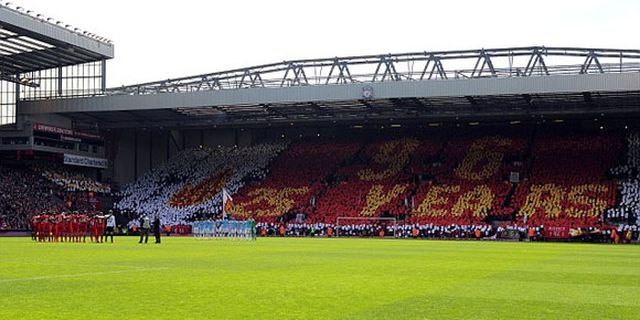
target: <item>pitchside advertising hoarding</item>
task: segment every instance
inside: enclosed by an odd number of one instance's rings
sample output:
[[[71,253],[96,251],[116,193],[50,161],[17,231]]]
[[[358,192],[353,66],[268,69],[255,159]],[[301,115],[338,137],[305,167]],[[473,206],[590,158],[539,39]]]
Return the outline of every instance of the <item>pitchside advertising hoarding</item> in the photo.
[[[71,165],[87,167],[106,169],[108,166],[108,160],[106,159],[83,156],[68,154],[64,154],[64,164]]]
[[[545,238],[558,239],[568,239],[570,235],[569,230],[570,232],[569,227],[559,227],[556,226],[552,227],[545,227],[544,232],[544,236]]]

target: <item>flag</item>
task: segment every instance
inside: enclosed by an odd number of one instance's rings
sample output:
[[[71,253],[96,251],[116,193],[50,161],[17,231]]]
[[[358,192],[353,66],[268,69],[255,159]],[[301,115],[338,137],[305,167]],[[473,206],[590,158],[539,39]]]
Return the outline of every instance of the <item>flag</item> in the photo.
[[[233,199],[224,187],[222,190],[223,214],[223,219],[224,217],[226,220],[227,215],[232,213],[233,209]]]

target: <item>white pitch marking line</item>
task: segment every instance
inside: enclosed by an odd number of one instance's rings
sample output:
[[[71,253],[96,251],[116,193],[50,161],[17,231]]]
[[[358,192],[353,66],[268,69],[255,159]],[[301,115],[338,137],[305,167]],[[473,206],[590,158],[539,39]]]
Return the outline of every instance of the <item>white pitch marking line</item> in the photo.
[[[151,271],[169,269],[167,268],[147,268],[145,269],[138,269],[120,270],[97,272],[92,272],[72,274],[59,275],[22,278],[4,279],[0,279],[0,283],[30,281],[45,280],[63,278],[71,278],[87,276],[103,275],[112,274],[116,274],[130,272]]]

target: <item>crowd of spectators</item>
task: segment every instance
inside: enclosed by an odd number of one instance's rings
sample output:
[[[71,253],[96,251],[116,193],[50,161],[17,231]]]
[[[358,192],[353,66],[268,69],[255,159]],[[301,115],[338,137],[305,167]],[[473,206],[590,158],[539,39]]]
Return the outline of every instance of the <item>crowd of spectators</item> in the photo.
[[[257,223],[256,227],[258,235],[263,236],[315,237],[383,237],[408,238],[455,239],[495,240],[500,239],[540,239],[543,235],[544,226],[531,227],[512,225],[499,225],[495,226],[483,224],[476,225],[454,224],[446,225],[424,224],[399,224],[386,222],[380,223],[335,224],[329,223],[290,223],[286,224],[274,223]]]
[[[488,216],[501,217],[513,213],[514,209],[506,204],[508,196],[514,185],[509,179],[511,172],[523,173],[524,167],[522,160],[525,156],[527,143],[523,136],[516,134],[501,135],[489,134],[485,136],[457,137],[450,138],[438,157],[428,155],[418,158],[413,162],[431,164],[417,169],[419,173],[428,179],[421,179],[415,193],[410,221],[414,223],[435,223],[439,225],[449,225],[480,224],[485,223]]]
[[[269,163],[286,147],[286,143],[275,143],[271,144],[260,144],[248,147],[227,146],[214,148],[197,148],[186,150],[173,157],[165,164],[151,170],[132,183],[124,186],[120,194],[120,198],[113,206],[122,212],[131,213],[135,216],[142,214],[158,215],[162,224],[176,225],[204,217],[218,215],[222,210],[222,200],[221,193],[223,186],[231,194],[235,194],[247,181],[262,180],[267,176]]]
[[[543,227],[570,226],[576,229],[603,226],[609,231],[611,222],[629,226],[619,232],[631,231],[640,210],[640,136],[635,132],[626,137],[626,154],[622,137],[613,133],[556,131],[534,132],[494,132],[488,131],[448,137],[417,136],[333,139],[307,139],[290,144],[282,142],[242,147],[194,148],[181,152],[164,164],[151,170],[123,188],[113,207],[134,221],[140,214],[159,215],[162,225],[185,225],[192,221],[220,216],[222,209],[221,189],[225,188],[234,198],[233,216],[238,219],[253,217],[268,234],[279,235],[283,225],[285,235],[303,235],[328,236],[329,230],[354,235],[391,235],[406,237],[446,237],[475,238],[478,229],[481,238],[504,235],[513,229],[520,233],[531,225],[538,234]],[[0,218],[0,224],[23,226],[31,214],[39,211],[60,208],[97,208],[92,193],[109,193],[109,186],[70,171],[47,167],[27,170],[8,170],[0,168],[0,206],[4,211]],[[400,227],[374,223],[336,226],[337,217],[376,218],[394,218]],[[491,227],[497,220],[512,223],[513,227]]]
[[[236,196],[236,212],[240,217],[252,215],[259,221],[274,221],[279,219],[283,214],[293,216],[301,213],[314,219],[316,210],[319,204],[321,196],[329,184],[333,183],[335,170],[353,156],[361,146],[359,142],[343,141],[339,142],[321,139],[317,139],[300,143],[294,143],[274,162],[269,175],[262,181],[249,185]]]
[[[374,217],[382,215],[405,215],[408,210],[408,203],[404,200],[409,198],[411,176],[406,169],[411,160],[413,154],[420,144],[419,140],[412,138],[401,138],[399,139],[381,139],[370,141],[347,163],[336,171],[333,181],[319,198],[316,210],[310,218],[314,222],[334,222],[339,216],[356,217]]]
[[[234,197],[236,217],[241,219],[250,216],[263,223],[291,222],[296,218],[309,224],[334,223],[338,217],[392,217],[405,223],[420,225],[483,225],[495,220],[512,221],[520,225],[547,226],[564,225],[588,226],[603,223],[602,214],[617,203],[615,181],[606,172],[615,166],[623,150],[622,141],[618,135],[595,132],[588,133],[546,132],[536,134],[517,132],[475,134],[439,138],[429,137],[412,137],[334,140],[308,140],[296,142],[280,154],[262,174],[254,178],[238,174],[238,187],[228,189]],[[216,193],[228,178],[235,162],[226,159],[227,167],[220,166],[212,151],[193,150],[176,164],[168,164],[165,174],[156,175],[155,181],[167,181],[166,176],[173,176],[177,186],[170,187],[166,184],[130,193],[136,196],[146,195],[147,199],[140,202],[143,206],[127,208],[139,212],[160,212],[163,217],[172,216],[165,223],[182,223],[190,217],[203,218],[220,211],[220,200]],[[126,204],[126,196],[118,205]],[[199,159],[190,165],[189,159]]]
[[[26,166],[8,166],[0,165],[0,227],[3,229],[28,229],[29,225],[29,220],[33,215],[41,213],[44,211],[52,212],[59,212],[64,209],[72,209],[81,204],[80,199],[86,199],[86,193],[78,192],[73,192],[64,190],[57,184],[45,178],[40,170]]]
[[[545,226],[532,226],[512,224],[499,224],[495,225],[481,224],[451,224],[447,225],[429,224],[400,224],[389,222],[357,223],[353,224],[313,223],[281,223],[263,222],[256,225],[257,235],[264,237],[378,237],[391,238],[478,240],[541,241],[549,238],[559,239],[545,232]],[[603,226],[598,226],[565,228],[567,232],[565,241],[620,243],[631,243],[638,240],[640,236],[640,228],[635,225]]]
[[[73,192],[89,192],[107,194],[111,193],[111,188],[109,184],[97,181],[78,172],[59,167],[51,168],[40,167],[35,170],[40,171],[43,177],[59,186],[62,190]]]
[[[0,229],[9,230],[25,230],[30,228],[29,220],[33,215],[40,214],[44,212],[55,213],[75,211],[88,212],[97,212],[103,210],[103,204],[106,200],[109,207],[112,194],[110,185],[91,178],[91,169],[42,162],[38,163],[32,161],[24,163],[9,161],[0,165]]]
[[[523,183],[519,184],[514,195],[513,203],[519,210],[517,219],[519,223],[539,225],[564,225],[591,226],[603,222],[603,214],[607,208],[615,206],[617,198],[616,182],[608,174],[609,169],[616,165],[622,153],[623,147],[621,137],[615,134],[599,133],[571,134],[550,132],[537,136],[532,146],[530,171]]]
[[[627,135],[626,139],[627,145],[627,149],[626,162],[622,165],[611,169],[612,175],[618,178],[621,198],[617,207],[612,208],[607,211],[607,218],[611,220],[626,223],[635,223],[640,226],[640,135],[637,131]]]

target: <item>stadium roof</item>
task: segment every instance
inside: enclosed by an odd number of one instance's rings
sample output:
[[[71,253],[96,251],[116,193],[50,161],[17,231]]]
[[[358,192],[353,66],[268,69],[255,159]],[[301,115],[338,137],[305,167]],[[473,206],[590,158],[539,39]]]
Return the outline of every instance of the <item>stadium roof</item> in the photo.
[[[44,70],[53,68],[109,59],[114,56],[114,47],[110,40],[106,39],[51,18],[47,18],[41,15],[19,7],[11,8],[6,4],[0,4],[0,71],[4,80],[11,80],[11,76],[38,70]]]
[[[506,117],[538,115],[633,114],[637,116],[640,109],[640,50],[551,47],[508,48],[392,54],[288,61],[284,62],[110,89],[104,96],[85,98],[19,102],[19,112],[26,114],[57,113],[70,117],[78,122],[106,128],[153,126],[261,125],[301,122],[424,119],[440,119],[466,117]]]

